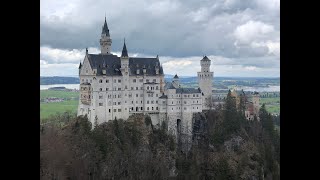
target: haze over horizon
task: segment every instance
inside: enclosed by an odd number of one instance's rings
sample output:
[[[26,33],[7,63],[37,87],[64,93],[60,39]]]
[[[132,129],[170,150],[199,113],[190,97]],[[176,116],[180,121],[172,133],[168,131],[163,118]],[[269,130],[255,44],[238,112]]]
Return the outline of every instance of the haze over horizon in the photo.
[[[72,0],[68,1],[59,0],[55,1],[42,0],[40,7],[40,76],[77,76],[79,63],[84,58],[86,46],[90,53],[100,53],[99,39],[106,12],[107,21],[112,41],[112,53],[120,55],[123,43],[125,37],[129,56],[152,57],[158,55],[164,69],[165,74],[177,74],[181,76],[196,76],[200,68],[200,61],[205,54],[212,60],[211,69],[216,77],[280,77],[280,0],[245,0],[241,1],[233,0],[210,0],[193,1],[171,0],[157,1],[153,0],[101,1]]]

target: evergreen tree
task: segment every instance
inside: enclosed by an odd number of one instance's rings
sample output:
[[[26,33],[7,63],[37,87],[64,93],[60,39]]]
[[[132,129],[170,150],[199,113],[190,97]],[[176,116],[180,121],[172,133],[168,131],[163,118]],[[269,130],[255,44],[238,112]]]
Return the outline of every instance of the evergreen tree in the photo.
[[[98,118],[96,114],[94,122],[94,128],[98,127]]]
[[[225,103],[224,114],[224,127],[227,134],[231,134],[237,132],[240,128],[240,122],[239,122],[237,110],[236,105],[236,98],[231,96],[231,91],[229,90]]]

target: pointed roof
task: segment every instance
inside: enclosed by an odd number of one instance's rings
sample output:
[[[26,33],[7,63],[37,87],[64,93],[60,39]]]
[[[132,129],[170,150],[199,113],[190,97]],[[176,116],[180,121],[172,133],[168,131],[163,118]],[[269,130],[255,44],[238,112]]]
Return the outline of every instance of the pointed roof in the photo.
[[[206,56],[205,55],[201,61],[212,61]]]
[[[107,34],[105,35],[110,37],[108,26],[106,20],[106,16],[105,19],[104,25],[102,29],[102,34]]]
[[[177,75],[177,74],[173,77],[175,78],[179,78]]]
[[[124,38],[124,43],[122,52],[121,57],[128,57],[128,54],[125,42],[125,40]]]
[[[80,70],[82,66],[82,63],[80,61],[79,68]]]

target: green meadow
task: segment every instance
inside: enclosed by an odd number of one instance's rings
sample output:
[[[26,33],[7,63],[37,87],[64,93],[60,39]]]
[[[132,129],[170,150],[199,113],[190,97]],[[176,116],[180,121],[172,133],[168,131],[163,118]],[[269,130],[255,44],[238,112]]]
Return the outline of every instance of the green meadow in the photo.
[[[75,113],[76,113],[78,105],[78,101],[79,93],[77,92],[57,91],[51,90],[40,90],[40,97],[41,99],[49,97],[65,98],[68,99],[62,102],[54,102],[48,103],[44,102],[40,102],[40,119],[43,120],[47,118],[51,115],[54,115],[58,113],[62,113],[68,111]]]

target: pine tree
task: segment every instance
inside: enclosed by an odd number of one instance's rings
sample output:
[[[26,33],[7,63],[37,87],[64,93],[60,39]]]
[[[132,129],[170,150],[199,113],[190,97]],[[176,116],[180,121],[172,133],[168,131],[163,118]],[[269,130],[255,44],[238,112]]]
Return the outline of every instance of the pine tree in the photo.
[[[94,122],[94,128],[98,127],[98,118],[96,114]]]
[[[240,128],[240,122],[238,118],[238,114],[236,106],[236,98],[231,96],[231,91],[229,90],[225,103],[224,116],[224,127],[227,134],[231,134],[237,132]]]

